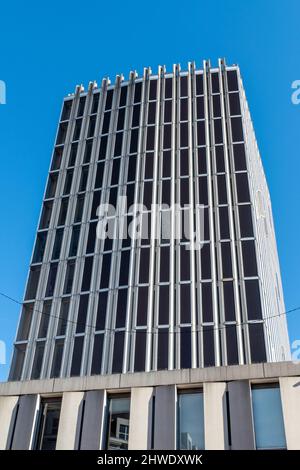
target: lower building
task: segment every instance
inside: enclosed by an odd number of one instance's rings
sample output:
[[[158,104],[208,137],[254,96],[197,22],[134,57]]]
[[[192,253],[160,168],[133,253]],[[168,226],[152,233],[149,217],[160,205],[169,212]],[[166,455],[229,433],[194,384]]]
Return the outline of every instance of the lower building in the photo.
[[[71,378],[46,379],[34,381],[8,382],[0,384],[0,449],[24,450],[29,449],[115,449],[144,450],[148,449],[167,450],[183,449],[188,450],[215,449],[300,449],[300,365],[289,362],[281,362],[166,371]]]

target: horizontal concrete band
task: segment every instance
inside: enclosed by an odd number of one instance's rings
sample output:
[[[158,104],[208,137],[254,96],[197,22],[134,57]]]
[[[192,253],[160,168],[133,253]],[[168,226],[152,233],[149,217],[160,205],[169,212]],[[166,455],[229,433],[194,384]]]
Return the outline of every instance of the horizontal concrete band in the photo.
[[[0,383],[0,396],[9,396],[35,394],[59,393],[69,391],[75,391],[128,389],[138,387],[169,385],[182,385],[186,386],[195,384],[213,382],[226,382],[236,380],[244,380],[277,379],[281,377],[287,377],[300,376],[300,363],[286,362],[279,363],[266,363],[246,365],[242,365],[189,369],[135,373],[90,376],[67,378],[36,380],[16,382],[4,382]]]

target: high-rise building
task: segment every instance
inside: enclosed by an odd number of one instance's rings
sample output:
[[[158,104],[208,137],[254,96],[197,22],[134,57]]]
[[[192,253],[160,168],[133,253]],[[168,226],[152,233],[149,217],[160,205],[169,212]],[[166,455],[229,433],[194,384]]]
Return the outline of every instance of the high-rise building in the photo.
[[[133,71],[127,81],[118,75],[114,86],[105,78],[99,89],[94,81],[85,92],[82,85],[64,99],[33,252],[9,380],[18,380],[177,369],[289,360],[290,354],[286,320],[270,198],[238,66],[227,66],[221,59],[216,69],[205,61],[201,70],[189,63],[187,72],[175,65],[170,73],[160,66],[156,75],[146,68],[141,79]],[[111,234],[105,238],[101,229],[109,227]],[[105,212],[105,204],[109,204],[117,211]]]
[[[8,382],[0,384],[0,449],[299,449],[300,422],[299,365],[290,362],[290,351],[270,198],[238,66],[228,66],[220,59],[217,68],[205,61],[201,70],[191,62],[185,72],[176,64],[170,73],[160,66],[156,76],[145,68],[143,79],[131,72],[128,82],[118,75],[114,86],[106,78],[99,89],[94,81],[85,92],[82,86],[64,99],[34,247]]]

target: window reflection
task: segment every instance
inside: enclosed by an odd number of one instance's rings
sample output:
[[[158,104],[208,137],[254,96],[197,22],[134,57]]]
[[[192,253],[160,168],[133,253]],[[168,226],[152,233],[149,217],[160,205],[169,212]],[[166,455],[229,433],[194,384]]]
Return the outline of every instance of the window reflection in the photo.
[[[127,450],[128,448],[129,428],[130,406],[130,397],[128,396],[116,397],[110,397],[108,401],[108,421],[107,444],[107,450],[114,450],[118,449]]]
[[[196,390],[194,391],[187,391],[181,392],[178,396],[178,448],[184,450],[195,450],[204,449],[204,418],[203,395],[202,391]]]
[[[42,402],[41,413],[37,442],[35,448],[38,450],[55,450],[57,438],[61,405],[61,398],[57,399],[52,399],[46,400]]]

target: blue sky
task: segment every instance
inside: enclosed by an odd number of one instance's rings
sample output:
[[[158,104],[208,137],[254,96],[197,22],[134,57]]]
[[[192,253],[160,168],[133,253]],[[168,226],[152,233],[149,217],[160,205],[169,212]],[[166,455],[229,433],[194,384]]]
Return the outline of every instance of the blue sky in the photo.
[[[218,57],[226,57],[227,63],[239,63],[271,193],[285,296],[286,309],[300,306],[299,284],[300,264],[298,241],[300,225],[299,214],[300,191],[299,186],[300,105],[293,105],[291,101],[291,83],[300,78],[300,38],[298,6],[297,0],[215,0],[211,2],[196,0],[179,1],[173,0],[143,2],[135,0],[128,2],[117,0],[111,3],[97,1],[89,3],[54,0],[50,2],[2,2],[0,37],[1,50],[0,63],[0,79],[5,81],[7,88],[7,105],[0,105],[0,155],[1,159],[0,190],[1,229],[0,234],[0,290],[17,299],[22,299],[27,272],[62,99],[68,93],[73,92],[76,84],[97,80],[100,84],[103,76],[110,76],[113,81],[116,74],[123,73],[127,78],[129,71],[135,69],[141,74],[145,65],[157,70],[158,64],[165,64],[169,70],[175,61],[185,67],[189,60],[195,60],[200,67],[204,58],[209,58],[216,65]],[[9,363],[20,307],[0,297],[0,339],[7,344],[7,359]],[[300,311],[288,316],[290,340],[300,339]],[[9,365],[0,365],[0,380],[6,380]]]

